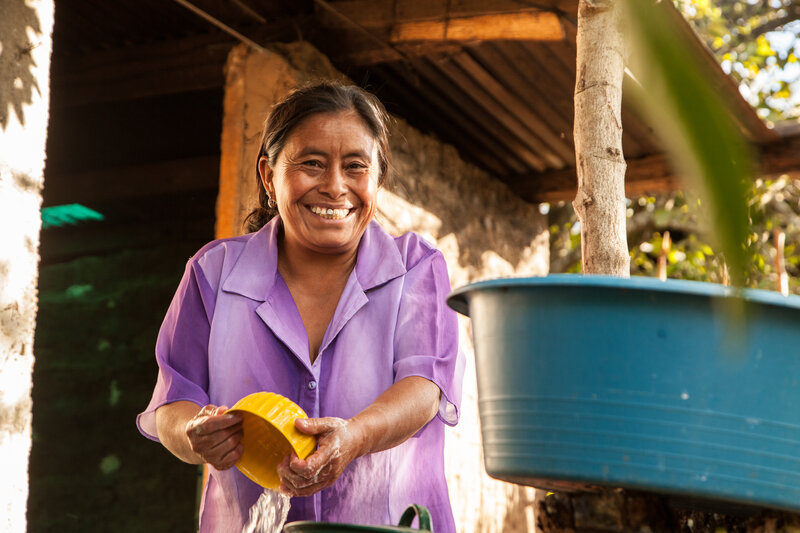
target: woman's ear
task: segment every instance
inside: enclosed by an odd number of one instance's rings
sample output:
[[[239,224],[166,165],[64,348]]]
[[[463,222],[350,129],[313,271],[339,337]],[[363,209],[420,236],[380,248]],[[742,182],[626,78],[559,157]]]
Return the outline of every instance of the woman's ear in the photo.
[[[259,175],[262,185],[268,194],[268,195],[272,195],[272,179],[273,175],[271,167],[269,165],[269,161],[267,156],[262,156],[259,160],[258,165]]]

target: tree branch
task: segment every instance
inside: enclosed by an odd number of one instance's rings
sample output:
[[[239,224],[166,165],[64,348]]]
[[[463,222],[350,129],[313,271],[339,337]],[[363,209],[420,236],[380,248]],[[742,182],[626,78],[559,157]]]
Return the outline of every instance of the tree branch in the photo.
[[[766,22],[751,30],[749,35],[753,37],[757,37],[761,35],[777,29],[787,24],[800,19],[800,5],[792,5],[786,16],[777,18]]]
[[[730,43],[714,51],[716,55],[721,55],[735,50],[747,42],[751,41],[761,35],[778,29],[785,25],[800,19],[800,5],[794,4],[788,8],[785,16],[769,20],[754,28],[746,35],[741,35],[737,38],[732,36]],[[727,23],[731,26],[738,26],[733,19],[727,19]]]

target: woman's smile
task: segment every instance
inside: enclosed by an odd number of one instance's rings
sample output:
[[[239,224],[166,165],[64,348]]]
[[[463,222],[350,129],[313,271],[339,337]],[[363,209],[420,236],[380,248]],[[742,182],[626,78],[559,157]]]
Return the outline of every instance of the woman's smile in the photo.
[[[342,220],[355,210],[351,208],[335,208],[316,206],[310,206],[309,210],[320,217],[327,220]]]

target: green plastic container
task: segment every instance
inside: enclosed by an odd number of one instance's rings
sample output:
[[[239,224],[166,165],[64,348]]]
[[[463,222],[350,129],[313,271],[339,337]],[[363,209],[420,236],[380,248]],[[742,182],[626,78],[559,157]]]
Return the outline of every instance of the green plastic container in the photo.
[[[429,511],[421,505],[410,505],[404,512],[397,526],[373,526],[306,521],[298,521],[287,524],[284,528],[284,533],[340,533],[344,532],[365,533],[395,533],[427,531],[433,532],[432,520]],[[414,530],[411,525],[417,516],[419,528]]]

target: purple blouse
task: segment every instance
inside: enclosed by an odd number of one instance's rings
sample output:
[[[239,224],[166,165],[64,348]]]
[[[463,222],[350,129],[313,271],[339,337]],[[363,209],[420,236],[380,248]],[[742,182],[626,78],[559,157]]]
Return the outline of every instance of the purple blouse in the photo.
[[[364,409],[392,384],[408,376],[421,376],[434,382],[443,392],[438,416],[406,442],[392,449],[353,460],[334,485],[310,497],[292,499],[288,520],[312,520],[377,525],[396,525],[405,507],[417,502],[430,510],[437,533],[455,532],[444,473],[444,425],[457,423],[464,363],[458,348],[457,318],[444,301],[451,288],[443,255],[412,232],[396,238],[386,233],[376,222],[371,222],[360,241],[356,262],[322,342],[318,357],[310,362],[307,333],[291,295],[277,268],[277,238],[281,220],[278,216],[256,233],[209,243],[191,258],[159,332],[155,353],[160,370],[151,402],[136,420],[142,435],[157,441],[154,410],[165,404],[186,399],[200,405],[232,405],[247,394],[262,391],[276,392],[298,403],[310,417],[352,417]],[[222,472],[210,467],[200,513],[200,532],[240,531],[263,489],[234,468]]]

